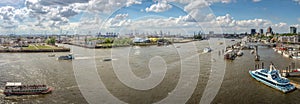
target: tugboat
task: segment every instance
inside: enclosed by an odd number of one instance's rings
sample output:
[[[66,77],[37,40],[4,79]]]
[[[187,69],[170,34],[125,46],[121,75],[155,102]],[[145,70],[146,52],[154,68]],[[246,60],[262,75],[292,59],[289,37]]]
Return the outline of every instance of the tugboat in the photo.
[[[49,87],[45,85],[22,85],[21,82],[7,82],[5,86],[4,93],[6,96],[17,95],[29,95],[46,94],[51,93],[53,89],[52,87]]]
[[[68,56],[61,56],[56,59],[60,60],[70,60],[74,59],[74,56],[71,54],[66,55]]]
[[[286,93],[294,90],[297,88],[293,85],[292,85],[288,79],[281,76],[278,70],[276,70],[274,66],[273,67],[273,63],[272,65],[271,63],[269,71],[268,69],[258,69],[254,71],[249,70],[250,75],[255,79],[271,87],[281,91],[284,93]]]

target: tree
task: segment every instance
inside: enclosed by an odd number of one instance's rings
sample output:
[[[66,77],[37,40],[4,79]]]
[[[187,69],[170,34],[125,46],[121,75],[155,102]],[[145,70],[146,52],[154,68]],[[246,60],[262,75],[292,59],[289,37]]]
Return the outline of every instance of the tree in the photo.
[[[198,35],[194,35],[194,39],[200,39],[201,41],[202,37],[199,33]]]
[[[50,39],[49,37],[46,41],[47,44],[50,45],[55,45],[56,39],[57,38],[52,37]]]

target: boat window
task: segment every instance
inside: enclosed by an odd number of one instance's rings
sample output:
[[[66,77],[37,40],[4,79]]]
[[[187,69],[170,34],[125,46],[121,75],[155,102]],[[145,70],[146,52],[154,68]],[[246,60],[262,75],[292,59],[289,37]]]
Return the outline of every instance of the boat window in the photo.
[[[277,78],[276,74],[274,75],[273,73],[272,78],[273,80]]]

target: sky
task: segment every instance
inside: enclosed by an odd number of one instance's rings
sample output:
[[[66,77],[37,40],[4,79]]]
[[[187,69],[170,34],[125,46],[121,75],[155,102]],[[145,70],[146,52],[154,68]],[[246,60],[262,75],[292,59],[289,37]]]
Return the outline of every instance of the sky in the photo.
[[[250,32],[250,29],[264,29],[265,33],[268,27],[272,27],[275,33],[285,33],[289,32],[289,27],[292,26],[300,28],[300,13],[296,12],[300,10],[300,0],[0,0],[0,35],[13,34],[71,34],[87,34],[94,35],[100,32],[104,34],[108,32],[114,32],[122,34],[136,33],[143,34],[156,34],[161,32],[172,34],[180,34],[187,35],[200,32],[207,33],[210,31],[214,31],[214,33],[239,33]]]

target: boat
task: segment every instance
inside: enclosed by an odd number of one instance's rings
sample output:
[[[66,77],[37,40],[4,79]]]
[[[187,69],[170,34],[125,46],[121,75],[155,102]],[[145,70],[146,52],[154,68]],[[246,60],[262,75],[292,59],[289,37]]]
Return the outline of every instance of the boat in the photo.
[[[203,49],[203,53],[207,53],[212,51],[212,49],[208,47],[207,47]]]
[[[53,53],[48,55],[48,57],[55,57],[54,51],[53,49]]]
[[[290,58],[291,57],[288,52],[284,52],[281,54],[285,57]]]
[[[22,85],[21,82],[7,82],[5,86],[4,93],[6,96],[17,95],[29,95],[46,94],[51,93],[53,89],[52,87],[48,87],[47,85]]]
[[[274,46],[273,50],[276,52],[277,52],[277,50]]]
[[[294,59],[300,59],[300,56],[296,56],[292,55],[291,57]]]
[[[49,54],[48,57],[55,57],[55,54]]]
[[[274,64],[271,64],[269,70],[267,69],[259,69],[252,71],[250,69],[249,73],[253,78],[271,87],[283,92],[284,93],[286,93],[294,90],[297,88],[293,85],[292,85],[288,79],[281,76],[279,72],[280,71],[276,69],[273,65]]]
[[[103,61],[111,61],[113,59],[109,58],[104,58]]]
[[[243,52],[241,50],[237,52],[237,56],[242,56],[243,54]]]
[[[236,55],[233,50],[230,50],[226,51],[224,55],[224,59],[234,60],[236,57]]]
[[[291,58],[296,59],[300,59],[300,55],[299,52],[295,52],[291,54]]]
[[[255,61],[260,61],[260,56],[259,55],[255,55]]]
[[[283,47],[277,47],[277,49],[276,49],[279,54],[283,54],[284,51],[287,51],[287,48]]]
[[[61,56],[56,59],[60,60],[70,60],[74,59],[74,58],[73,54],[69,54],[65,56]]]
[[[253,50],[251,50],[250,53],[253,54],[256,52]]]

